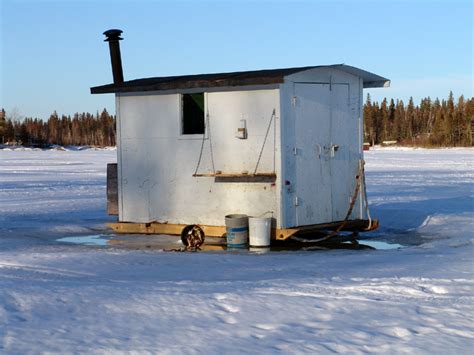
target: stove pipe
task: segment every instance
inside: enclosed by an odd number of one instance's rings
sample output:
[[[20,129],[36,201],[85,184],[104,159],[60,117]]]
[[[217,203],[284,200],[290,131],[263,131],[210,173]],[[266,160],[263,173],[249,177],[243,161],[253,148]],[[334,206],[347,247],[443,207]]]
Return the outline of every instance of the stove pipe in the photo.
[[[119,41],[123,39],[120,36],[123,31],[118,29],[111,29],[104,32],[103,34],[107,37],[104,41],[109,42],[110,55],[113,75],[114,84],[119,84],[124,81],[123,74],[121,59],[120,48]]]

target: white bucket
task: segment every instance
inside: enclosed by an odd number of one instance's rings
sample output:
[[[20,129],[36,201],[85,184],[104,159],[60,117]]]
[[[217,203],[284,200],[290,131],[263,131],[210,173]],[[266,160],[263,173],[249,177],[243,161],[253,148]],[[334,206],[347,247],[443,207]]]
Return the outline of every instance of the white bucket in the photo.
[[[270,218],[265,218],[249,217],[249,242],[250,246],[255,247],[266,247],[270,246],[271,227],[271,223],[272,219]]]

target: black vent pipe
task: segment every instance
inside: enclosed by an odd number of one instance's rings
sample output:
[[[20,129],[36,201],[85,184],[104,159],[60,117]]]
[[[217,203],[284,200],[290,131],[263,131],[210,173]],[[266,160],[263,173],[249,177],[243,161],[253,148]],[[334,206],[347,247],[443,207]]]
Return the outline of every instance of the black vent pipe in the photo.
[[[123,39],[120,36],[123,31],[118,29],[111,29],[104,32],[103,34],[107,37],[104,41],[109,42],[110,55],[113,75],[114,84],[119,84],[124,81],[123,74],[120,49],[119,41]]]

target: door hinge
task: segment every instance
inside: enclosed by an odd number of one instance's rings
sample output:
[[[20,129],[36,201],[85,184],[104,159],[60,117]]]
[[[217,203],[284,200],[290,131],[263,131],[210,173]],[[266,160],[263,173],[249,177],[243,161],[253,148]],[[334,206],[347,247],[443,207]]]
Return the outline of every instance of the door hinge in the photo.
[[[295,206],[299,206],[300,201],[299,200],[298,196],[295,196],[294,199],[294,204]]]
[[[295,106],[296,106],[297,97],[295,96],[293,96],[292,99],[292,105]]]

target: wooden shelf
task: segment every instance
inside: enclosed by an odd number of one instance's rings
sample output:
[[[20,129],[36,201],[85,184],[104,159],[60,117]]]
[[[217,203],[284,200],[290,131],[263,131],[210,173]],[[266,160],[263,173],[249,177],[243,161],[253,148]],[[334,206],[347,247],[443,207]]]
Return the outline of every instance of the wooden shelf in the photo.
[[[193,174],[193,177],[209,177],[230,178],[234,178],[257,177],[276,178],[276,173],[271,172],[273,173],[259,173],[253,174],[247,173],[211,173]]]

